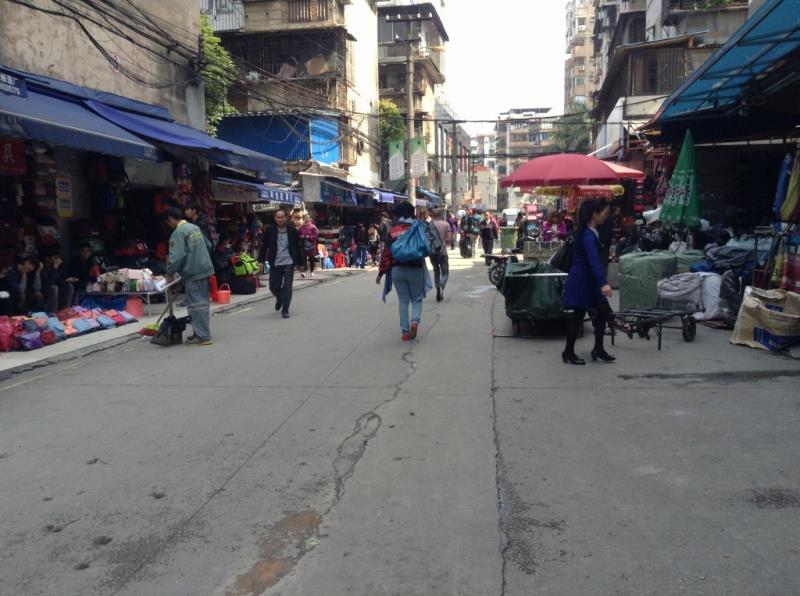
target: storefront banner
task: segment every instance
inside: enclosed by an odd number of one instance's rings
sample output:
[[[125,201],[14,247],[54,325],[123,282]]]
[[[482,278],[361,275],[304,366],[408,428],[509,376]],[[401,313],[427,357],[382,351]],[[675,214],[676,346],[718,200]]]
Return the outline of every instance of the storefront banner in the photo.
[[[225,183],[213,179],[212,184],[212,192],[215,200],[221,202],[243,203],[252,202],[258,202],[259,198],[258,191],[254,188],[242,185]]]
[[[413,179],[428,175],[428,169],[426,143],[424,138],[419,137],[411,140],[411,155],[410,174]]]
[[[0,93],[26,99],[27,95],[27,89],[25,80],[0,67]]]
[[[64,218],[68,218],[73,217],[74,213],[73,203],[72,182],[70,175],[59,175],[55,177],[56,197],[56,204],[58,216]]]
[[[264,189],[259,191],[259,197],[261,201],[274,202],[284,204],[302,204],[304,198],[299,194],[294,192],[276,189]]]
[[[354,191],[322,181],[320,184],[321,198],[323,203],[336,206],[341,205],[357,205],[357,200]]]
[[[27,170],[26,166],[25,147],[24,141],[19,139],[14,139],[0,138],[0,174],[13,175],[25,175]]]
[[[405,168],[404,149],[404,142],[401,140],[389,141],[389,180],[399,180],[404,179]]]

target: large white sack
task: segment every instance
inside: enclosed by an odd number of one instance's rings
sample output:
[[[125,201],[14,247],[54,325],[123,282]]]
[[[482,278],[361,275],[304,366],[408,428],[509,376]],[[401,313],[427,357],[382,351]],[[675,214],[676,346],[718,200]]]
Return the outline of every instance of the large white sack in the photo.
[[[718,274],[709,272],[704,272],[699,274],[703,279],[703,284],[702,291],[703,297],[704,311],[693,314],[696,320],[711,320],[721,318],[720,300],[719,296],[720,292],[722,276]]]

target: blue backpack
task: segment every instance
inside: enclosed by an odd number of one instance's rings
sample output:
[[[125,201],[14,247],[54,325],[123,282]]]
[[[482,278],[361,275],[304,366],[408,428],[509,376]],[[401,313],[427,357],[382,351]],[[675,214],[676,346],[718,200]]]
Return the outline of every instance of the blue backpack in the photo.
[[[415,220],[409,229],[397,238],[391,245],[391,251],[394,261],[401,263],[408,263],[422,260],[431,254],[431,248],[426,231],[426,225],[419,220]]]

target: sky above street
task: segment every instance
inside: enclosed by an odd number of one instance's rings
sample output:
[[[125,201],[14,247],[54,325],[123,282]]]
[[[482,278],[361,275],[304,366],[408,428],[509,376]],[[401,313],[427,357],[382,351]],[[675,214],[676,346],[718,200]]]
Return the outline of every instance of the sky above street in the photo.
[[[450,102],[461,117],[467,119],[491,119],[501,112],[517,107],[552,107],[555,115],[563,112],[566,13],[564,0],[494,0],[488,3],[479,3],[472,0],[448,0],[443,13],[443,19],[451,40],[447,47],[446,64],[447,82],[445,88]],[[482,129],[492,129],[490,124],[476,125]]]

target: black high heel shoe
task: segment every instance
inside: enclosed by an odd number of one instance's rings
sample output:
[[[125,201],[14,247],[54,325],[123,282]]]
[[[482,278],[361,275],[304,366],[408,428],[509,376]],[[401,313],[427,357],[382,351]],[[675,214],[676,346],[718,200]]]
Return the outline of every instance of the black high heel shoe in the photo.
[[[586,364],[586,362],[573,353],[570,355],[563,351],[562,356],[563,363],[565,363],[582,366]]]
[[[592,360],[597,361],[598,359],[605,363],[611,363],[616,361],[616,358],[603,350],[593,350],[591,353]]]

